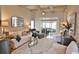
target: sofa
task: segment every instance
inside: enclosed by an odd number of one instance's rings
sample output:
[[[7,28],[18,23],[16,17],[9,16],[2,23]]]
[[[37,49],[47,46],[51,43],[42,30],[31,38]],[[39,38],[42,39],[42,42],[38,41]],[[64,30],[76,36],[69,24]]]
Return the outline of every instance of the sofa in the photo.
[[[38,44],[34,46],[29,48],[28,45],[28,43],[26,43],[18,48],[12,52],[10,53],[13,54],[74,54],[72,53],[78,54],[78,47],[75,41],[73,41],[67,46],[62,45],[52,40],[48,39],[45,37],[46,38],[38,39]],[[16,48],[17,46],[17,44],[15,43]],[[22,43],[22,42],[21,41],[21,43]],[[18,44],[19,44],[19,43],[18,42]]]
[[[31,39],[31,35],[26,35],[28,36],[21,36],[21,40],[19,42],[15,39],[11,39],[10,42],[10,47],[13,49],[17,49],[18,48],[27,42],[29,42],[27,41]]]

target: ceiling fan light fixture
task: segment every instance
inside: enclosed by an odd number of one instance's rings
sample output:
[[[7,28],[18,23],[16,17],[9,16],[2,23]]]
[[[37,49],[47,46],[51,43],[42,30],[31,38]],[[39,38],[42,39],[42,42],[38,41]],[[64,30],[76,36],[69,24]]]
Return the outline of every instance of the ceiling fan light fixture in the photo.
[[[43,11],[42,14],[43,15],[47,14]]]

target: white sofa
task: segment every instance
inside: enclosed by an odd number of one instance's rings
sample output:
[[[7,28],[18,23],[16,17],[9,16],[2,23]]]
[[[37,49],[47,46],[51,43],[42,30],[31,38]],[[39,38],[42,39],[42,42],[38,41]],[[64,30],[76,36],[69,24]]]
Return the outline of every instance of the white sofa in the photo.
[[[27,42],[30,38],[32,36],[28,35],[26,36],[22,36],[20,42],[19,42],[15,39],[11,39],[11,42],[10,40],[12,48],[15,49],[16,49]]]
[[[74,53],[78,54],[78,47],[76,43],[77,42],[72,41],[69,45],[66,50],[66,54],[76,54]]]
[[[52,40],[45,38],[40,39],[38,40],[38,44],[30,48],[28,48],[28,44],[27,43],[17,49],[12,52],[12,54],[67,54],[78,53],[78,49],[77,44],[73,41],[70,43],[68,47],[57,43]]]

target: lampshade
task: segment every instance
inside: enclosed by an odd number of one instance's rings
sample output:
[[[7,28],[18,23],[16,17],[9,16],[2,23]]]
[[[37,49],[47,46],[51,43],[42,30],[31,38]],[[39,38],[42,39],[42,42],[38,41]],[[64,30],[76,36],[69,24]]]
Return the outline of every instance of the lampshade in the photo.
[[[8,22],[2,21],[1,24],[2,27],[7,27],[8,26]]]

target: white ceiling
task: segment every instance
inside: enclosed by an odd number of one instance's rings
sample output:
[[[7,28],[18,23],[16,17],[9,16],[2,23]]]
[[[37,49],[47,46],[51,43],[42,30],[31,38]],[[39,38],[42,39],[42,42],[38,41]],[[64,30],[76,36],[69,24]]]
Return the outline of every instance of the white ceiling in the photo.
[[[23,7],[29,10],[30,11],[34,12],[35,10],[35,12],[39,11],[52,12],[64,12],[66,8],[66,6],[64,5],[22,5],[19,7]]]
[[[65,11],[67,8],[67,6],[63,5],[19,5],[19,7],[25,8],[25,9],[30,11],[31,13],[30,14],[32,18],[36,18],[45,17],[51,17],[49,18],[53,17],[56,17],[60,19],[64,17],[65,16],[63,16]],[[45,15],[42,14],[44,11]]]

